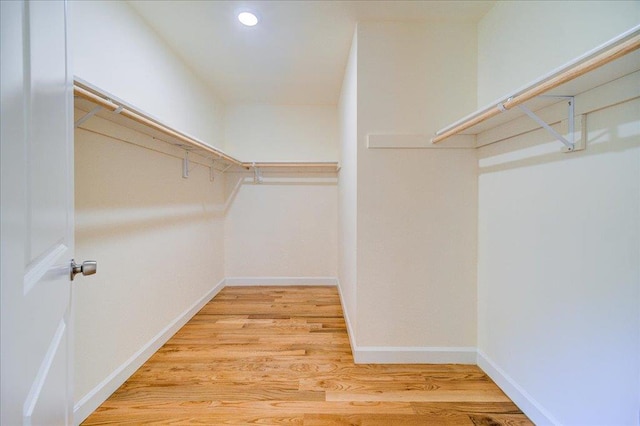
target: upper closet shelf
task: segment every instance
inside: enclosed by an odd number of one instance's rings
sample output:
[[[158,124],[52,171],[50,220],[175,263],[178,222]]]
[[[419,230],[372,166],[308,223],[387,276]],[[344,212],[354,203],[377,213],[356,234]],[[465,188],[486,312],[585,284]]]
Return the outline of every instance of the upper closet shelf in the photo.
[[[467,116],[438,131],[431,142],[435,144],[455,135],[476,135],[525,115],[538,118],[531,112],[559,102],[562,98],[567,99],[640,70],[640,25],[639,25],[542,77],[530,84],[490,105]],[[536,120],[545,128],[546,124]]]
[[[94,115],[149,135],[157,139],[185,150],[213,160],[219,160],[228,164],[227,168],[234,167],[246,170],[255,169],[280,169],[316,172],[337,172],[339,167],[337,162],[244,162],[229,155],[214,147],[176,130],[134,107],[116,98],[84,81],[76,78],[74,82],[74,106],[87,113],[75,122],[76,128]]]

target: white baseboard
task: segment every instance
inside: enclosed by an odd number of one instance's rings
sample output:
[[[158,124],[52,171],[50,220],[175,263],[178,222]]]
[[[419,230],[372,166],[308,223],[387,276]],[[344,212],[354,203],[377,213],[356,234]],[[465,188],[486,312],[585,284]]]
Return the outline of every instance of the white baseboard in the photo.
[[[353,355],[355,364],[396,364],[400,363],[421,364],[476,364],[477,355],[475,347],[386,347],[360,346],[356,344],[356,336],[354,328],[345,305],[343,292],[339,280],[337,280],[338,289]]]
[[[300,285],[321,286],[337,286],[337,278],[333,277],[229,277],[225,279],[225,286],[296,286]]]
[[[529,394],[519,385],[503,370],[496,364],[482,351],[478,349],[477,354],[477,364],[529,418],[535,425],[558,425],[562,424],[556,419]]]
[[[108,376],[99,384],[76,403],[74,407],[74,424],[78,425],[83,421],[109,397],[114,392],[167,341],[208,302],[225,286],[225,280],[223,279],[195,303],[176,318],[119,367]]]
[[[355,361],[355,351],[356,347],[355,330],[350,319],[349,314],[344,301],[344,297],[341,285],[339,279],[336,279],[340,300],[345,321],[347,327],[347,331],[352,352]]]
[[[369,363],[376,364],[465,364],[476,365],[476,347],[392,347],[356,346],[354,353],[354,361],[358,364],[365,364]]]

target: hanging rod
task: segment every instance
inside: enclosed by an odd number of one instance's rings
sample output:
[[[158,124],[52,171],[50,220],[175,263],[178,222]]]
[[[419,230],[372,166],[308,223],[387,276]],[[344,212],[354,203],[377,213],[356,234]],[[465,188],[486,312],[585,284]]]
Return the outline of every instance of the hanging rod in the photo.
[[[337,162],[243,162],[213,147],[192,138],[158,122],[154,119],[120,101],[115,101],[98,89],[89,87],[87,83],[74,81],[74,95],[98,106],[79,120],[84,121],[98,112],[100,107],[111,112],[117,113],[134,121],[154,129],[184,143],[189,146],[179,145],[180,148],[187,150],[191,147],[200,149],[229,163],[229,167],[223,169],[226,171],[233,165],[249,170],[255,168],[278,168],[321,169],[320,171],[338,172],[340,168]]]
[[[504,101],[468,116],[451,125],[440,130],[432,140],[434,144],[441,142],[449,137],[460,133],[472,127],[534,98],[559,86],[613,61],[640,48],[640,26],[636,26],[618,37],[586,54],[551,75],[536,82],[515,95],[509,97]]]
[[[120,110],[119,114],[139,123],[152,128],[189,145],[193,147],[201,149],[218,157],[234,165],[247,168],[244,163],[208,145],[180,133],[172,129],[149,118],[125,105],[119,105],[111,100],[98,95],[80,86],[76,82],[74,85],[74,95],[89,101],[102,107],[112,112]]]
[[[337,162],[250,162],[252,163],[246,162],[242,164],[246,167],[254,168],[252,167],[261,168],[314,168],[331,169],[331,171],[338,171],[339,167]]]

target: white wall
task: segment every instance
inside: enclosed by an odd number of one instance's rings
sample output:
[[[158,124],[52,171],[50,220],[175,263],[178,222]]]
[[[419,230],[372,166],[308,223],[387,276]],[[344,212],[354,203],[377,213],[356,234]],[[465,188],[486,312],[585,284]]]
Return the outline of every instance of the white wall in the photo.
[[[227,176],[232,187],[238,178],[244,181],[235,193],[225,220],[225,275],[229,278],[251,277],[255,279],[294,278],[335,278],[337,274],[337,185],[335,175],[319,176],[265,173],[261,184],[254,184],[252,176],[234,173]],[[286,284],[292,281],[282,281]],[[258,281],[244,281],[249,283]]]
[[[224,275],[224,223],[221,205],[224,196],[223,179],[215,184],[209,183],[208,170],[202,167],[192,170],[190,180],[181,179],[181,160],[78,129],[76,136],[76,183],[77,257],[86,259],[93,258],[99,260],[99,274],[74,294],[76,314],[76,421],[81,420],[144,360],[162,340],[168,337],[175,323],[188,317],[188,309],[208,297]],[[141,19],[126,2],[96,1],[72,1],[70,30],[74,75],[145,111],[174,128],[218,147],[223,147],[223,106],[209,87],[200,81]],[[106,134],[156,147],[160,144],[141,135],[94,118],[84,124]],[[182,156],[183,152],[167,149],[175,155]]]
[[[408,360],[415,362],[443,361],[474,362],[476,338],[476,222],[477,216],[476,155],[474,150],[389,149],[385,150],[367,149],[367,134],[408,134],[429,135],[463,108],[475,106],[476,26],[466,23],[432,23],[362,23],[358,24],[357,107],[358,150],[357,160],[357,344],[363,347],[399,348],[417,356]],[[457,358],[459,348],[463,348],[461,357]],[[433,348],[445,348],[444,358],[441,351]]]
[[[230,278],[250,277],[255,280],[287,277],[336,278],[337,272],[337,174],[316,175],[307,173],[281,171],[274,174],[263,170],[264,183],[254,184],[252,174],[228,173],[227,190],[233,198],[225,223],[226,276]],[[229,153],[245,161],[336,161],[338,156],[337,106],[291,105],[262,105],[236,104],[227,106],[224,121],[226,144]],[[234,194],[239,179],[243,181]]]
[[[357,136],[357,68],[358,64],[357,60],[358,48],[357,32],[355,30],[342,85],[339,107],[340,153],[340,162],[341,168],[339,177],[338,198],[338,207],[339,215],[338,219],[339,240],[338,263],[338,274],[344,313],[348,324],[350,337],[354,339],[354,334],[357,327],[356,321],[357,267],[356,261],[357,257],[357,150],[358,143]]]
[[[223,142],[222,105],[211,89],[195,76],[145,23],[125,1],[71,1],[71,43],[74,75],[139,108],[178,130],[188,134],[218,148],[224,149]]]
[[[223,177],[219,175],[215,183],[209,182],[209,169],[192,163],[189,179],[182,179],[181,151],[168,146],[162,149],[178,158],[122,142],[131,141],[155,149],[164,147],[149,137],[95,117],[82,125],[94,132],[78,128],[75,135],[76,229],[76,255],[78,259],[97,259],[99,273],[74,288],[75,330],[75,391],[80,413],[86,415],[111,392],[103,393],[120,379],[119,370],[127,371],[130,360],[194,304],[202,300],[224,277],[224,220],[221,207],[224,203]]]
[[[534,422],[574,425],[638,425],[640,385],[640,246],[640,103],[638,99],[588,114],[588,150],[571,154],[553,153],[540,156],[525,155],[525,147],[553,141],[542,129],[479,150],[483,164],[499,157],[502,164],[480,168],[479,187],[478,342],[480,363]],[[640,2],[499,2],[479,24],[479,97],[488,100],[500,96],[502,91],[524,83],[547,71],[541,67],[559,65],[640,22]],[[524,60],[514,46],[529,46]],[[486,59],[501,56],[500,64]],[[510,27],[527,29],[512,33]]]
[[[337,109],[335,105],[273,105],[233,104],[225,108],[225,145],[228,153],[246,162],[251,161],[336,161],[338,157]]]

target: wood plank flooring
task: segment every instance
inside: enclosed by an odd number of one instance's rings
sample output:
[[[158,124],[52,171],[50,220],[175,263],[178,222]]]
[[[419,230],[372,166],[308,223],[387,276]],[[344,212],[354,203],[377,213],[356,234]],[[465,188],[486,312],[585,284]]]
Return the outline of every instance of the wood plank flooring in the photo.
[[[83,423],[87,425],[124,424],[292,425],[315,426],[357,425],[364,426],[400,425],[532,425],[527,418],[477,366],[460,365],[354,365],[339,298],[336,287],[300,287],[226,287],[210,302]]]

